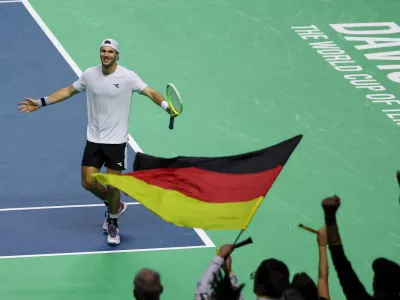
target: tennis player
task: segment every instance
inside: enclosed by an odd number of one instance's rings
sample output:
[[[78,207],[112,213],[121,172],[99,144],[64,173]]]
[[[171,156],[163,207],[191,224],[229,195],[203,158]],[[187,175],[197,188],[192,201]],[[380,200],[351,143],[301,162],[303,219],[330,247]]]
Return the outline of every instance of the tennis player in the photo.
[[[149,87],[135,72],[117,64],[119,57],[118,43],[112,39],[105,39],[100,46],[100,56],[101,64],[87,69],[83,72],[79,79],[72,84],[40,99],[25,98],[26,102],[18,102],[20,112],[30,113],[43,107],[61,102],[80,92],[86,91],[88,112],[87,140],[82,159],[81,178],[83,187],[103,201],[107,208],[107,216],[103,226],[104,233],[108,233],[107,241],[108,245],[118,245],[120,241],[118,222],[118,218],[127,208],[127,204],[120,200],[120,191],[114,187],[102,185],[92,178],[91,174],[99,172],[103,165],[107,168],[107,172],[113,174],[119,174],[126,169],[126,151],[128,139],[128,129],[130,105],[132,94],[136,92],[146,96],[170,114],[172,114],[167,102],[160,93]]]

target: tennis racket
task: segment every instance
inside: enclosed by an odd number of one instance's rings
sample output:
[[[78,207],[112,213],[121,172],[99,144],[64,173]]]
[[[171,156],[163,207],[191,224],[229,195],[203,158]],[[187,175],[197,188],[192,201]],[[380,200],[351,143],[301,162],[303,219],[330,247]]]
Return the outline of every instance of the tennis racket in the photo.
[[[182,99],[178,90],[172,83],[168,83],[166,87],[166,97],[171,111],[175,116],[170,116],[169,129],[173,130],[174,126],[174,121],[175,117],[176,117],[182,113],[183,109]]]

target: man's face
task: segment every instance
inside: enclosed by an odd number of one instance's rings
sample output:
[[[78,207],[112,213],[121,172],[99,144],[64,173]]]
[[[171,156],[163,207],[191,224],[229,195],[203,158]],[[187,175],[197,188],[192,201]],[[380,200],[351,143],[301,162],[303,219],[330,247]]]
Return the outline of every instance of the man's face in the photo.
[[[117,58],[117,54],[115,50],[111,47],[107,46],[106,47],[102,47],[100,51],[100,56],[102,63],[103,66],[105,67],[109,67],[113,65],[116,62]]]

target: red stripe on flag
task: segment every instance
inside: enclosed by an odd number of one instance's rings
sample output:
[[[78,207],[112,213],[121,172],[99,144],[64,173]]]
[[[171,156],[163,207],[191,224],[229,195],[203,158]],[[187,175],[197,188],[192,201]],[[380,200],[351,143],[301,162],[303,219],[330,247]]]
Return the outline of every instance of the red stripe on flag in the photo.
[[[243,202],[250,201],[261,196],[265,196],[284,166],[278,166],[274,168],[263,172],[247,174],[233,174],[219,173],[196,168],[177,168],[155,169],[127,173],[122,176],[130,176],[145,181],[146,183],[160,187],[166,190],[175,190],[185,195],[205,202],[216,203]]]

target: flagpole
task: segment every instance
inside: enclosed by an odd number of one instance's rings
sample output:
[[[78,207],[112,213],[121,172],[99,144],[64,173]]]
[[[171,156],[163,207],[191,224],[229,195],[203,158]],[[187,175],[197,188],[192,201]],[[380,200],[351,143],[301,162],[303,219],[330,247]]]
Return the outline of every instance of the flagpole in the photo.
[[[242,234],[249,224],[258,208],[263,200],[265,196],[263,197],[259,197],[259,199],[256,204],[253,208],[251,213],[246,222],[243,226],[236,239],[234,243],[234,245],[236,244]]]
[[[243,229],[242,229],[234,242],[233,245],[237,245],[236,244],[239,239],[241,235],[244,231]]]

